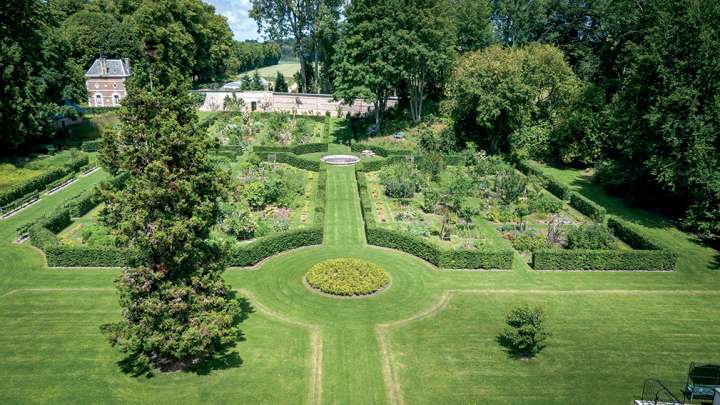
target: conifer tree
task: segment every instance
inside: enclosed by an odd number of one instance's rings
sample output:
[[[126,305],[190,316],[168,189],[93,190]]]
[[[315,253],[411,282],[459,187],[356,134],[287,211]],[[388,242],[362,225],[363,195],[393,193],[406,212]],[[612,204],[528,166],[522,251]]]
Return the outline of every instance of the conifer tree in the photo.
[[[128,173],[124,188],[109,188],[104,190],[105,206],[101,216],[102,222],[112,228],[123,244],[137,255],[116,282],[122,309],[122,318],[119,322],[103,325],[101,329],[112,344],[128,354],[128,359],[136,371],[157,368],[163,370],[185,369],[221,354],[241,336],[239,325],[242,313],[239,303],[221,277],[225,267],[223,247],[210,238],[210,229],[220,220],[220,204],[228,195],[229,175],[213,164],[206,153],[211,147],[207,138],[197,128],[197,118],[189,92],[189,83],[179,75],[166,71],[150,80],[153,75],[139,67],[129,82],[121,113],[122,129],[105,139],[102,161],[111,173]]]

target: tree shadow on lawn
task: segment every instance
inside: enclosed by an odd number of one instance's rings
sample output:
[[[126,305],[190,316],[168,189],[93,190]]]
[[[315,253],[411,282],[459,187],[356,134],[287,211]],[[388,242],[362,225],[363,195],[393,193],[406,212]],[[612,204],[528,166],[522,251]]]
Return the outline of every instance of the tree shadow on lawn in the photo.
[[[235,341],[222,346],[210,357],[186,366],[173,365],[168,368],[164,367],[160,368],[151,366],[137,355],[129,354],[124,358],[118,361],[117,364],[123,373],[136,377],[144,376],[147,378],[151,378],[155,376],[155,372],[175,372],[179,371],[187,373],[193,373],[199,375],[208,375],[217,370],[223,370],[242,366],[244,362],[238,351],[234,350],[238,343],[246,341],[245,336],[241,331]],[[232,292],[232,298],[238,300],[241,310],[238,320],[238,324],[244,322],[255,310],[251,303],[245,298],[238,298],[235,292]]]
[[[517,350],[512,341],[505,333],[501,333],[496,336],[496,341],[503,349],[503,350],[510,359],[528,361],[534,358],[537,355],[535,354]],[[547,346],[543,344],[539,347],[538,352],[542,351],[542,350]]]

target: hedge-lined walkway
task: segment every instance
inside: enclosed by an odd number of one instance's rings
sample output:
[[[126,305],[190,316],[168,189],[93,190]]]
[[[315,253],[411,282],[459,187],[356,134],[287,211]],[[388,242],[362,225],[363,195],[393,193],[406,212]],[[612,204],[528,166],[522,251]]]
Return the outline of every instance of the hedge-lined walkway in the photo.
[[[353,166],[334,166],[328,165],[327,172],[327,196],[324,235],[324,243],[328,245],[339,245],[351,247],[362,246],[365,242],[365,237],[362,217],[355,176],[355,170]]]

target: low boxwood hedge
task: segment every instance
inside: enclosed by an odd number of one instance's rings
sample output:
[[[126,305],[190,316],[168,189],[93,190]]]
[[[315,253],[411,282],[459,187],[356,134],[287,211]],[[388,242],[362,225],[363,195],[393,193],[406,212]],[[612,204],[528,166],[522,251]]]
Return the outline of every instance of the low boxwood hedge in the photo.
[[[569,195],[569,204],[583,214],[595,221],[600,223],[604,222],[605,218],[607,212],[605,208],[576,192],[571,192]]]
[[[455,269],[511,269],[514,254],[512,250],[487,251],[471,250],[455,250],[445,249],[427,240],[395,230],[377,227],[372,212],[371,200],[367,185],[367,181],[364,173],[356,171],[356,179],[365,226],[366,236],[368,244],[395,249],[417,256],[439,267]]]
[[[364,161],[360,167],[360,170],[367,172],[379,171],[384,167],[395,163],[399,163],[406,162],[407,156],[405,155],[393,155],[381,160]]]
[[[526,161],[520,161],[516,163],[518,169],[526,175],[533,175],[542,179],[547,190],[557,197],[563,200],[569,200],[571,192],[570,188],[564,184],[548,176],[542,171],[537,163],[525,160]]]
[[[315,196],[315,200],[316,204],[314,212],[314,223],[320,227],[324,226],[324,219],[326,203],[327,176],[327,172],[325,167],[321,167],[318,176],[318,182],[316,191]]]
[[[280,153],[278,152],[289,153],[299,155],[311,153],[326,152],[328,151],[328,143],[310,143],[308,144],[303,144],[291,146],[257,146],[253,147],[253,151],[258,154],[263,153]]]
[[[667,271],[674,270],[678,258],[673,252],[661,248],[639,229],[626,221],[613,217],[609,217],[607,224],[615,236],[636,250],[545,250],[533,252],[533,267],[537,270],[642,270]]]
[[[323,234],[323,229],[320,227],[312,228],[302,229],[266,236],[248,244],[238,245],[231,253],[229,262],[231,266],[241,267],[254,265],[264,259],[285,251],[305,246],[317,245],[322,244]]]
[[[367,226],[366,231],[368,244],[399,250],[421,258],[441,268],[460,269],[508,269],[512,267],[513,254],[512,250],[492,251],[470,250],[456,250],[444,249],[429,241],[399,231],[372,226]]]
[[[86,156],[82,156],[69,162],[62,167],[54,168],[28,180],[14,186],[8,190],[0,193],[0,206],[8,206],[15,201],[22,199],[31,194],[45,190],[48,186],[55,182],[80,171],[81,169],[89,164],[89,158]]]
[[[102,247],[74,246],[58,244],[45,247],[45,253],[49,267],[126,267],[132,264],[135,255],[126,249],[111,247]]]
[[[81,217],[90,211],[98,205],[100,201],[95,189],[91,189],[71,198],[65,202],[64,207],[68,209],[72,217]]]
[[[412,150],[404,149],[391,149],[376,145],[360,143],[351,143],[351,152],[361,152],[364,150],[372,150],[376,154],[380,156],[386,157],[394,155],[411,155],[414,153]]]
[[[96,152],[100,149],[102,142],[102,140],[98,139],[96,140],[91,140],[83,142],[81,146],[81,150],[85,152]]]
[[[625,221],[614,217],[609,217],[607,223],[608,228],[612,231],[614,235],[634,249],[645,250],[661,250],[661,248],[653,242],[650,238],[637,228]]]
[[[266,160],[269,154],[275,154],[276,157],[275,161],[279,163],[284,163],[303,170],[313,171],[318,172],[321,167],[321,161],[314,161],[302,158],[290,153],[282,152],[256,152],[258,156]]]
[[[533,267],[537,270],[594,270],[605,271],[612,270],[625,271],[632,270],[661,271],[669,271],[674,270],[676,259],[673,253],[664,250],[557,250],[543,250],[533,252]]]

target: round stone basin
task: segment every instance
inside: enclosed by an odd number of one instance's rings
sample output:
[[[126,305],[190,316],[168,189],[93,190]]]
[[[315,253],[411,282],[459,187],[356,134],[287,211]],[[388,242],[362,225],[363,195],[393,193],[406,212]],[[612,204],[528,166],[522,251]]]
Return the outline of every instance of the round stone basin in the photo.
[[[360,161],[358,157],[351,155],[329,155],[321,158],[321,160],[328,164],[335,165],[352,165]]]

